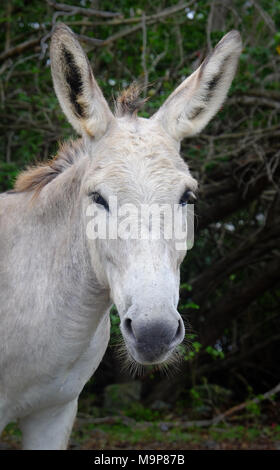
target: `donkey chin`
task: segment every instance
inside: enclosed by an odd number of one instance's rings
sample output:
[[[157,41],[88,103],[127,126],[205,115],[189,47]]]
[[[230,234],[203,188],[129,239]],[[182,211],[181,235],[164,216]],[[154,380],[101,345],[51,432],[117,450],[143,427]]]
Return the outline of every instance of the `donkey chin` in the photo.
[[[149,320],[147,314],[134,316],[128,312],[121,322],[121,330],[130,359],[142,365],[155,365],[170,361],[176,352],[176,347],[183,341],[185,334],[185,329],[182,319],[177,311],[173,311],[168,319],[164,318]]]

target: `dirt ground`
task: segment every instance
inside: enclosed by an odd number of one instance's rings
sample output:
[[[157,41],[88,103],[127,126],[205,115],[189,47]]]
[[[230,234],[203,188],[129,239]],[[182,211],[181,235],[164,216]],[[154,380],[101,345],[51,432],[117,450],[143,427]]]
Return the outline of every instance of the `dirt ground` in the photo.
[[[209,427],[198,427],[186,428],[179,415],[161,416],[161,420],[144,421],[122,415],[96,419],[90,414],[78,414],[71,436],[68,449],[75,450],[280,450],[280,435],[279,412],[278,404],[274,403],[265,407],[259,417],[243,413],[226,420],[217,425]],[[10,423],[2,434],[0,442],[0,450],[21,449],[21,432],[15,423]]]

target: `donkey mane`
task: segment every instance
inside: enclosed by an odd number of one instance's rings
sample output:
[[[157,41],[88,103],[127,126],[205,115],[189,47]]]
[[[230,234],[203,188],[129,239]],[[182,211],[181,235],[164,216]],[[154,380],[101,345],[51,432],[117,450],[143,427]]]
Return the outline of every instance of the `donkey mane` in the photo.
[[[57,154],[50,160],[46,162],[41,162],[35,165],[29,167],[24,171],[20,173],[16,180],[14,188],[14,193],[35,191],[34,196],[36,198],[44,187],[60,174],[66,170],[76,162],[83,152],[82,153],[83,148],[82,139],[77,139],[75,140],[70,140],[61,144]]]
[[[117,101],[115,107],[115,113],[117,117],[121,117],[126,115],[135,116],[137,113],[143,106],[148,99],[149,98],[140,98],[140,95],[144,88],[143,86],[136,82],[133,82],[129,87],[121,92],[117,98]]]
[[[28,192],[35,191],[34,196],[36,198],[44,187],[60,174],[74,164],[82,153],[82,139],[77,139],[62,143],[56,155],[51,159],[46,162],[41,162],[29,167],[18,175],[14,187],[14,192]],[[135,116],[147,100],[147,98],[142,99],[139,97],[143,89],[139,83],[133,82],[129,87],[121,92],[118,96],[115,105],[115,114],[119,117],[127,115]]]

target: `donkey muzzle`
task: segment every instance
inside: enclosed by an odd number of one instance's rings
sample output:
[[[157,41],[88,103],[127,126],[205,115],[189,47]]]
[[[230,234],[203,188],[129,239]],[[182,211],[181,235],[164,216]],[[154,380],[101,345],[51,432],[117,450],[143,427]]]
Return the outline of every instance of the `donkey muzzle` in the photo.
[[[152,314],[138,314],[136,309],[130,308],[122,320],[121,325],[121,329],[127,348],[133,359],[142,364],[157,364],[163,362],[170,356],[172,352],[184,339],[185,331],[183,322],[178,312],[174,309],[170,315],[163,311],[160,317]]]

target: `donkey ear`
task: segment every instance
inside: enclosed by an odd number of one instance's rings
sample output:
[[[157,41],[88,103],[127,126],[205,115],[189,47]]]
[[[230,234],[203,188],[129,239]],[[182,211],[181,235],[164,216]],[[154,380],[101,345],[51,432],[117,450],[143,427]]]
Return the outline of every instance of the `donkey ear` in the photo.
[[[98,138],[104,134],[113,116],[105,99],[97,83],[94,78],[89,62],[82,48],[71,30],[64,23],[59,23],[55,28],[52,37],[50,51],[52,76],[55,90],[62,109],[67,117],[69,121],[79,134],[86,134]]]
[[[159,120],[167,132],[174,138],[179,141],[185,137],[193,135],[197,133],[203,129],[220,108],[226,97],[227,93],[232,81],[237,67],[238,59],[242,49],[241,37],[238,31],[232,31],[225,35],[217,45],[214,50],[204,61],[199,68],[180,85],[169,97],[154,116],[151,118]]]

